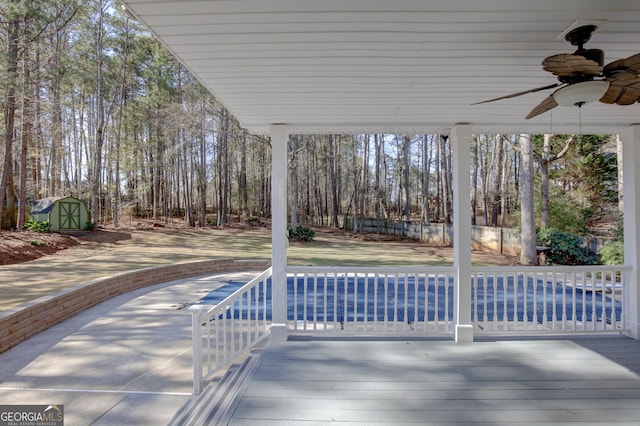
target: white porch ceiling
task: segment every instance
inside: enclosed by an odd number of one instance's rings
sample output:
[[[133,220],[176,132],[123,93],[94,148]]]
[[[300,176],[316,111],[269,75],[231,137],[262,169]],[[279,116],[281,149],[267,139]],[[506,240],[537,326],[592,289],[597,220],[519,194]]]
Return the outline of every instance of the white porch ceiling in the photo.
[[[629,124],[640,123],[640,104],[620,106],[595,103],[579,108],[561,107],[530,120],[523,119],[551,90],[481,105],[470,105],[475,102],[554,83],[556,78],[539,66],[544,57],[558,53],[571,53],[576,49],[559,36],[574,21],[605,20],[586,47],[605,50],[605,63],[640,52],[640,0],[184,0],[123,0],[128,10],[149,28],[188,69],[252,132],[265,133],[273,123],[286,123],[292,132],[443,132],[457,123],[470,123],[477,132],[579,132],[580,115],[583,133],[616,133]]]

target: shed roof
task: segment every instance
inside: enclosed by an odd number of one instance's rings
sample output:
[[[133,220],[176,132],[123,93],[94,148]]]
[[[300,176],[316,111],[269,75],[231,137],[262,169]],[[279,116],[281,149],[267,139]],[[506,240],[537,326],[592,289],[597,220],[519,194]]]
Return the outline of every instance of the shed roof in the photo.
[[[46,214],[50,212],[57,201],[64,199],[71,199],[79,202],[83,202],[75,197],[67,196],[63,196],[61,197],[50,197],[42,199],[36,201],[31,209],[31,214]]]

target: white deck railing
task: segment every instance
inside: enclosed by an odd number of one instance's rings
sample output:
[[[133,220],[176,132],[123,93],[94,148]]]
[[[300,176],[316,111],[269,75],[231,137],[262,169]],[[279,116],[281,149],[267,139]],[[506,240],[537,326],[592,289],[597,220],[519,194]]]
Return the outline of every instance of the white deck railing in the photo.
[[[271,320],[271,268],[269,268],[223,300],[215,306],[193,305],[189,308],[192,314],[192,334],[194,375],[193,392],[198,395],[201,391],[202,382],[209,379],[218,371],[229,364],[237,357],[269,335]]]
[[[453,325],[453,306],[455,267],[406,267],[402,268],[340,267],[297,267],[289,266],[287,270],[289,274],[287,295],[288,299],[288,325],[290,333],[331,332],[377,334],[451,334]]]
[[[288,266],[287,271],[287,326],[290,334],[344,333],[374,335],[452,335],[454,326],[455,267],[314,267]],[[624,299],[627,292],[625,276],[630,267],[618,266],[530,267],[492,267],[471,267],[471,320],[475,333],[540,333],[621,332],[624,328]],[[268,335],[271,322],[272,290],[271,267],[213,307],[194,304],[191,308],[193,317],[194,393],[200,393],[202,383]]]
[[[555,266],[549,267],[473,267],[471,284],[472,298],[472,322],[475,327],[475,332],[518,332],[541,332],[564,333],[613,331],[622,331],[624,327],[624,298],[626,293],[625,272],[632,268],[621,266],[578,266],[566,267]]]

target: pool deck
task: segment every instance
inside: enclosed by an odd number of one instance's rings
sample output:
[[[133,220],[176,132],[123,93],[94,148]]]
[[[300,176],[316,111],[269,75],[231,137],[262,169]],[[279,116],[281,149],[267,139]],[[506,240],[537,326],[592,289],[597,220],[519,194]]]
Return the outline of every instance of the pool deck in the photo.
[[[603,335],[572,337],[481,339],[470,345],[458,345],[449,340],[341,338],[296,337],[285,343],[270,342],[254,359],[242,382],[236,384],[216,415],[223,424],[241,425],[402,424],[610,424],[637,424],[640,419],[640,342],[621,336]],[[221,275],[165,283],[111,299],[0,354],[0,404],[64,404],[66,425],[167,425],[191,399],[191,318],[188,311],[175,309],[182,303],[194,301],[225,282],[254,276],[250,273]],[[224,386],[223,380],[210,386]]]

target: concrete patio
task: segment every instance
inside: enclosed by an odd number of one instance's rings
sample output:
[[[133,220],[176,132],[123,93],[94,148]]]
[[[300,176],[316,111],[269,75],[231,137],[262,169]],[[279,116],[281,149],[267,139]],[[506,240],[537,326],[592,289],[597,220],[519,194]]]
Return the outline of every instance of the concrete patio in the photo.
[[[250,279],[255,273],[237,273],[193,278],[164,283],[134,291],[111,299],[39,334],[0,355],[0,403],[5,404],[64,404],[66,425],[165,425],[192,396],[191,315],[185,310],[177,310],[181,304],[196,301],[210,291],[233,279]]]

